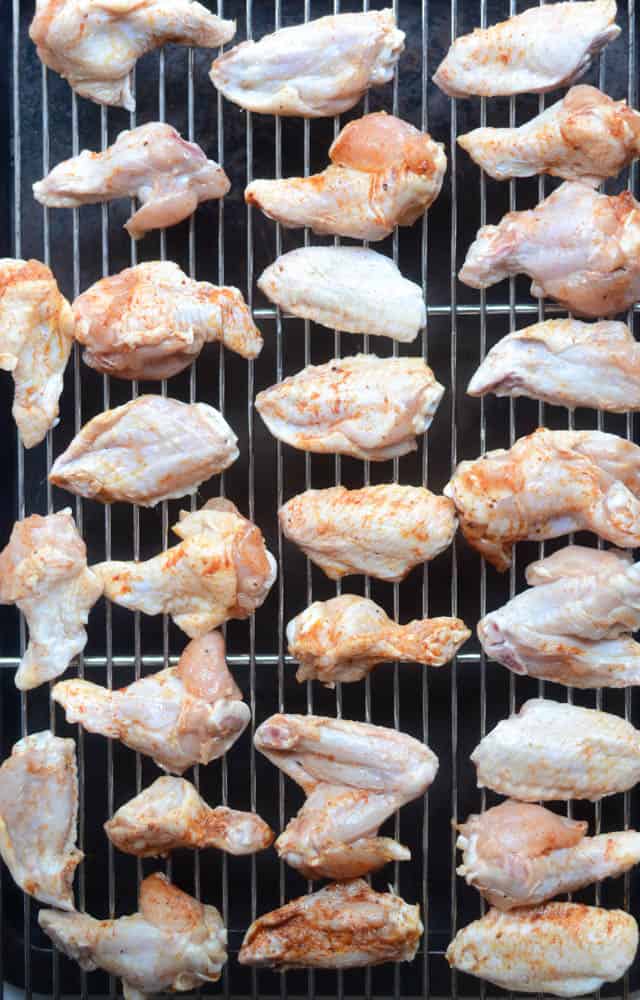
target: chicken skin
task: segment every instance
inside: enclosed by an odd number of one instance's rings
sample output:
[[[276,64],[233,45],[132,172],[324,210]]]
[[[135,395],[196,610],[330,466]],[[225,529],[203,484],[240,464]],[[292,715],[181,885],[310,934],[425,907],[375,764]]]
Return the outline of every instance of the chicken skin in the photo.
[[[37,201],[49,207],[72,208],[125,197],[136,197],[142,205],[124,225],[134,240],[151,230],[172,226],[191,216],[201,202],[221,198],[229,191],[230,182],[223,169],[213,161],[209,160],[197,144],[185,141],[175,129],[166,123],[152,122],[119,134],[115,143],[102,153],[95,153],[85,150],[78,155],[57,165],[47,176],[33,185],[33,194]]]
[[[242,294],[236,288],[215,286],[207,282],[197,282],[187,277],[174,262],[153,261],[134,266],[95,283],[74,301],[75,337],[85,347],[83,361],[104,374],[125,379],[162,380],[179,373],[195,361],[205,343],[219,341],[227,348],[251,360],[261,352],[263,342]]]
[[[245,190],[245,202],[259,208],[270,218],[289,228],[309,227],[317,234],[330,234],[372,241],[382,240],[397,226],[411,226],[430,206],[439,194],[446,169],[444,146],[406,122],[382,112],[377,112],[348,123],[333,142],[329,151],[330,165],[321,173],[312,176],[271,180],[254,180]]]
[[[299,248],[282,255],[262,273],[257,283],[266,296],[284,311],[341,331],[387,337],[400,342],[412,342],[426,325],[426,310],[422,290],[419,285],[404,278],[392,260],[368,248],[349,246],[310,246]]]
[[[459,464],[444,493],[454,501],[460,520],[460,527],[467,541],[499,571],[505,571],[511,564],[511,547],[516,541],[549,539],[578,530],[590,530],[620,548],[634,548],[640,543],[640,447],[615,435],[597,431],[551,431],[541,427],[532,434],[519,439],[510,450],[497,449],[474,461],[465,461]]]
[[[312,118],[338,115],[352,108],[371,86],[380,86],[390,81],[404,46],[405,33],[397,29],[395,15],[391,9],[358,13],[347,13],[324,17],[291,27],[284,28],[262,38],[259,42],[245,41],[214,61],[209,74],[213,84],[228,99],[251,112]]]
[[[153,873],[140,884],[138,913],[116,919],[98,920],[85,913],[64,914],[53,910],[40,910],[37,921],[58,950],[78,962],[83,970],[90,972],[98,968],[123,979],[124,1000],[141,1000],[149,994],[191,990],[207,982],[217,982],[227,958],[227,933],[217,908],[202,903],[173,886],[162,873]]]
[[[53,687],[52,698],[63,707],[68,723],[78,723],[89,732],[98,733],[112,739],[118,739],[133,750],[151,756],[159,768],[179,775],[195,764],[205,764],[224,755],[240,736],[250,721],[251,713],[226,665],[224,641],[220,633],[215,632],[188,643],[177,665],[145,677],[120,690],[111,690],[81,679],[58,683]]]
[[[84,855],[76,847],[78,788],[75,745],[74,740],[57,738],[48,730],[24,737],[13,746],[11,754],[0,767],[0,853],[17,885],[41,902],[66,910],[74,910],[73,889],[74,872]]]
[[[621,910],[610,910],[573,903],[557,902],[507,913],[492,908],[485,916],[461,929],[447,949],[446,958],[451,966],[463,972],[477,976],[507,990],[572,997],[595,993],[604,983],[619,980],[632,964],[638,947],[638,925],[631,915]]]
[[[380,461],[407,454],[417,448],[416,435],[424,433],[430,425],[445,389],[436,381],[432,371],[421,358],[379,358],[374,355],[358,355],[350,358],[333,360],[320,366],[311,366],[258,394],[255,401],[256,409],[274,436],[299,449],[312,452],[345,454],[365,460]]]
[[[360,681],[379,663],[390,660],[410,661],[437,667],[449,662],[471,634],[461,619],[445,617],[413,621],[403,626],[391,620],[381,608],[369,599],[347,593],[324,602],[316,601],[288,623],[286,631],[290,654],[300,663],[296,676],[299,682],[316,679],[332,688],[336,682]]]
[[[474,288],[484,289],[511,275],[523,273],[532,278],[531,293],[536,298],[548,297],[556,300],[570,312],[587,317],[606,317],[627,310],[640,298],[640,206],[628,190],[615,197],[602,194],[581,183],[565,182],[533,210],[507,213],[497,227],[492,225],[481,228],[469,250],[459,276],[462,282]]]
[[[579,798],[596,801],[604,796],[628,790],[640,780],[640,733],[628,722],[613,714],[543,699],[534,699],[526,702],[518,713],[501,722],[483,738],[470,757],[477,770],[478,788],[487,787],[501,794],[527,801]]]
[[[628,106],[625,100],[615,101],[595,87],[580,85],[571,89],[562,99],[526,123],[516,128],[478,128],[459,137],[458,143],[484,171],[498,181],[547,173],[564,179],[596,185],[607,178],[615,176],[640,155],[640,114]]]
[[[103,586],[99,576],[87,567],[86,546],[78,532],[69,507],[48,516],[33,515],[14,524],[9,542],[0,554],[0,604],[15,604],[25,616],[29,630],[29,641],[15,676],[15,684],[21,690],[29,690],[62,674],[75,656],[84,650],[87,640],[86,625],[89,612],[102,594]]]
[[[103,562],[92,567],[103,582],[106,597],[119,605],[148,614],[170,614],[176,625],[191,638],[201,637],[231,618],[242,619],[249,617],[264,602],[277,575],[277,563],[267,548],[259,528],[241,515],[230,501],[221,498],[207,502],[198,512],[182,511],[173,531],[182,539],[181,543],[144,562],[126,561]]]
[[[196,493],[200,484],[229,467],[238,457],[237,438],[218,410],[203,403],[189,404],[161,396],[143,395],[115,409],[103,412],[88,422],[54,463],[49,476],[50,482],[77,495],[107,503],[121,501],[152,507],[161,501]]]
[[[73,343],[74,323],[70,305],[60,292],[51,270],[37,260],[28,261],[0,258],[0,369],[11,372],[15,388],[12,412],[24,448],[31,448],[43,440],[48,430],[57,423],[64,373]]]
[[[77,94],[101,104],[122,107],[129,111],[135,110],[135,100],[131,90],[129,74],[141,56],[168,43],[210,48],[218,47],[231,40],[235,33],[235,22],[222,20],[200,3],[189,0],[36,0],[36,12],[28,32],[42,62],[65,78]]]
[[[577,3],[564,2],[532,7],[507,20],[456,39],[432,79],[442,91],[453,97],[514,95],[527,92],[540,93],[571,84],[589,69],[593,57],[620,34],[621,28],[614,23],[617,10],[615,0],[592,0]]]
[[[238,958],[241,964],[278,969],[301,968],[341,969],[375,965],[390,962],[411,961],[415,956],[423,930],[419,906],[412,906],[393,893],[378,893],[371,889],[363,879],[329,885],[314,893],[299,898],[255,920],[246,933]]]
[[[275,842],[279,856],[309,879],[326,878],[344,879],[358,877],[381,867],[389,861],[409,860],[411,853],[394,839],[376,836],[380,825],[403,805],[423,794],[435,778],[439,760],[425,744],[401,732],[369,724],[325,717],[277,714],[269,718],[255,731],[255,747],[305,791],[306,802]]]
[[[339,579],[345,575],[364,574],[392,582],[400,582],[415,566],[432,559],[451,544],[457,525],[453,503],[445,497],[436,495],[424,488],[394,484],[384,484],[352,490],[337,486],[322,490],[311,489],[294,497],[279,509],[279,521],[284,535],[299,546],[308,558],[322,569],[330,579]]]
[[[571,408],[583,406],[615,412],[626,412],[640,409],[640,348],[626,324],[612,321],[602,321],[590,324],[567,318],[545,321],[507,335],[492,348],[470,381],[467,391],[472,396],[494,395],[515,397],[524,396]]]
[[[255,813],[238,811],[222,806],[212,808],[208,806],[191,783],[184,779],[167,775],[159,778],[137,796],[124,804],[104,826],[105,832],[113,844],[121,851],[141,857],[166,855],[176,848],[217,848],[233,855],[246,855],[265,849],[272,842],[274,835],[268,825]]]
[[[619,876],[640,862],[640,834],[631,830],[586,837],[587,824],[558,815],[538,805],[508,800],[478,815],[471,815],[465,823],[458,825],[457,847],[463,852],[463,864],[457,868],[457,873],[465,878],[468,884],[475,886],[491,905],[505,911],[518,907],[537,905],[559,894],[571,892],[609,877]]]

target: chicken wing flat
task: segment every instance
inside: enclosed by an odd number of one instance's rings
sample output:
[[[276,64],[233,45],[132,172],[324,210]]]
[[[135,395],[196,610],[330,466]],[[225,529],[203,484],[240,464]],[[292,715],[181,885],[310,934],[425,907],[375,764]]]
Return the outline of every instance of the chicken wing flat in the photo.
[[[471,396],[480,396],[490,393],[500,396],[526,396],[553,404],[573,408],[583,406],[614,412],[626,412],[640,409],[640,348],[626,324],[610,321],[589,324],[571,318],[542,322],[507,335],[492,348],[470,381],[467,391]]]
[[[501,794],[527,801],[581,798],[596,801],[604,796],[628,790],[640,780],[640,733],[628,722],[613,714],[543,699],[533,699],[524,704],[520,712],[501,722],[483,738],[470,757],[477,770],[478,787],[488,787]]]
[[[184,779],[167,775],[159,778],[137,796],[124,804],[104,826],[105,832],[113,844],[121,851],[141,857],[166,855],[176,848],[217,848],[233,855],[246,855],[265,849],[273,842],[274,835],[268,825],[255,813],[238,811],[222,806],[210,808],[191,783]]]
[[[121,501],[152,507],[161,501],[195,493],[201,483],[229,467],[238,457],[237,438],[218,410],[203,403],[189,404],[161,396],[143,395],[117,408],[103,412],[88,422],[54,463],[49,476],[50,482],[77,495],[107,503]]]
[[[15,604],[24,613],[29,629],[29,641],[15,676],[16,686],[21,690],[29,690],[62,674],[76,655],[82,652],[87,642],[86,626],[89,611],[103,593],[101,578],[87,566],[85,544],[78,532],[69,507],[47,516],[34,515],[15,523],[8,544],[0,554],[0,604]]]
[[[76,847],[78,791],[75,744],[73,740],[56,737],[49,730],[23,737],[13,746],[11,754],[0,767],[0,853],[14,880],[24,891],[44,903],[66,910],[74,910],[73,889],[74,872],[84,855]]]
[[[628,190],[617,196],[602,195],[583,184],[566,181],[533,210],[507,213],[497,226],[482,226],[468,252],[459,276],[462,282],[474,288],[486,288],[511,275],[523,273],[532,278],[531,294],[538,298],[549,297],[558,301],[570,312],[587,317],[605,317],[627,310],[640,298],[640,260],[637,250],[640,240],[640,206]]]
[[[453,97],[510,95],[528,92],[539,93],[568,85],[582,76],[588,69],[594,56],[619,35],[621,30],[615,23],[617,8],[614,0],[590,0],[576,3],[563,2],[533,7],[507,20],[456,39],[432,79],[441,90]]]
[[[120,106],[130,111],[135,110],[135,100],[131,90],[129,74],[141,56],[168,43],[214,48],[228,42],[235,35],[235,22],[222,20],[200,3],[189,0],[36,0],[36,12],[28,32],[42,62],[65,78],[77,94],[104,105]]]
[[[144,562],[112,561],[95,565],[93,569],[102,580],[106,598],[122,606],[148,614],[170,614],[178,627],[191,638],[201,637],[230,618],[243,619],[250,616],[264,601],[277,576],[277,563],[267,548],[259,528],[241,515],[230,501],[221,498],[209,501],[197,512],[182,511],[173,531],[182,539],[181,543]]]
[[[468,884],[475,886],[491,905],[505,911],[518,907],[537,905],[559,894],[571,892],[609,877],[619,876],[640,862],[640,835],[635,829],[586,837],[587,824],[558,815],[538,805],[508,800],[478,815],[470,815],[465,823],[458,825],[457,847],[463,852],[463,864],[457,868],[457,873],[465,878]]]
[[[486,980],[505,989],[529,993],[543,993],[563,997],[573,997],[596,992],[604,983],[615,981],[622,977],[633,962],[638,946],[638,927],[634,917],[621,910],[610,910],[574,903],[555,902],[542,906],[505,913],[492,909],[483,917],[460,930],[447,949],[446,958],[452,967]]]
[[[108,689],[81,679],[58,683],[53,687],[52,698],[63,707],[68,723],[78,723],[88,731],[119,740],[132,749],[152,757],[162,770],[180,774],[197,763],[205,764],[224,755],[242,733],[250,721],[251,713],[226,665],[224,639],[215,631],[186,645],[177,665],[145,677],[119,690]]]
[[[216,162],[209,160],[197,144],[185,141],[175,129],[166,123],[152,122],[119,134],[115,143],[103,152],[96,153],[85,150],[78,155],[57,165],[47,176],[33,185],[33,194],[37,201],[49,207],[72,208],[125,197],[136,197],[142,204],[124,226],[132,237],[137,240],[150,230],[172,226],[191,216],[201,202],[221,198],[229,191],[230,183],[224,171]]]
[[[95,283],[74,301],[75,337],[85,347],[83,361],[104,374],[126,379],[162,380],[178,373],[195,361],[205,343],[217,341],[246,358],[255,358],[261,351],[263,342],[242,294],[234,287],[220,287],[188,278],[175,263],[168,261],[153,261],[134,266]]]
[[[15,390],[12,412],[24,448],[31,448],[43,440],[48,430],[56,424],[59,411],[58,403],[63,387],[63,377],[73,342],[74,322],[70,305],[60,292],[51,270],[39,261],[2,258],[0,262],[0,368],[12,374]]]
[[[349,246],[309,246],[299,248],[282,255],[262,273],[257,284],[270,300],[287,312],[342,331],[387,337],[400,342],[412,342],[426,325],[426,308],[421,287],[403,277],[391,259],[368,248]]]
[[[432,559],[450,545],[457,527],[454,505],[448,498],[436,495],[424,488],[394,484],[384,484],[351,490],[338,486],[322,490],[311,489],[294,497],[279,509],[279,518],[282,532],[332,579],[354,574],[367,574],[382,580],[397,582],[403,579],[416,565]]]
[[[237,959],[241,964],[279,969],[308,968],[341,969],[375,965],[390,962],[410,961],[414,958],[424,929],[420,917],[419,905],[412,906],[393,893],[378,893],[371,889],[363,879],[328,885],[315,893],[299,898],[255,920],[246,934]]]
[[[153,873],[141,883],[139,893],[139,912],[118,919],[98,920],[85,913],[64,914],[54,910],[41,910],[37,918],[42,929],[62,953],[78,962],[82,969],[90,972],[98,968],[123,979],[124,1000],[140,1000],[150,994],[190,990],[208,982],[217,982],[227,958],[227,933],[217,908],[202,903],[172,885],[163,874]]]
[[[410,124],[383,112],[377,112],[348,123],[337,136],[329,150],[330,165],[321,173],[312,176],[271,180],[254,180],[245,190],[245,202],[259,208],[270,218],[289,228],[311,227],[314,232],[377,241],[389,235],[395,227],[412,225],[430,206],[439,194],[446,169],[444,147]]]
[[[245,41],[214,61],[209,75],[215,87],[231,101],[252,112],[313,118],[338,115],[352,108],[371,86],[380,86],[390,81],[404,46],[405,33],[397,29],[395,15],[391,9],[358,13],[347,13],[324,17],[277,31],[262,38],[259,42]]]
[[[367,598],[349,594],[333,598],[325,602],[316,601],[289,622],[286,631],[290,654],[300,663],[296,676],[299,682],[317,678],[331,688],[338,682],[360,681],[379,663],[390,660],[412,661],[431,666],[441,666],[453,658],[462,644],[471,636],[470,631],[460,619],[446,617],[413,621],[402,626],[390,619],[383,609]]]
[[[578,530],[590,530],[621,548],[632,548],[640,544],[640,447],[616,435],[595,431],[551,431],[542,427],[532,434],[519,439],[510,450],[491,451],[479,459],[460,463],[443,493],[454,500],[465,539],[499,570],[503,571],[511,565],[511,547],[516,541],[549,539]]]

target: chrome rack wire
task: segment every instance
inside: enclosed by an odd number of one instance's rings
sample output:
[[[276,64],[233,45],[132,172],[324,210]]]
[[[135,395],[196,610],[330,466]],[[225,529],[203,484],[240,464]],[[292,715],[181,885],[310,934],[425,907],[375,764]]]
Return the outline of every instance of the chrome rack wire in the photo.
[[[256,916],[307,890],[308,884],[268,852],[242,859],[178,851],[167,869],[182,888],[220,907],[229,928],[230,959],[221,984],[205,991],[240,997],[483,997],[495,992],[466,976],[450,974],[443,952],[453,932],[483,912],[480,898],[455,876],[455,837],[449,822],[496,802],[495,796],[477,790],[469,755],[481,736],[527,698],[538,694],[618,712],[639,725],[638,708],[632,692],[575,692],[514,677],[482,656],[474,637],[452,665],[435,672],[404,663],[381,666],[367,681],[328,691],[315,684],[297,685],[284,636],[285,623],[312,600],[329,598],[337,589],[279,534],[275,513],[280,502],[305,489],[341,482],[350,487],[396,479],[441,491],[457,461],[505,445],[543,423],[553,427],[598,427],[634,438],[634,419],[495,399],[472,400],[464,394],[467,381],[486,351],[509,330],[562,312],[557,306],[535,302],[520,279],[479,294],[459,284],[455,275],[479,225],[497,221],[507,209],[531,207],[555,186],[542,178],[501,185],[486,178],[456,146],[456,136],[478,125],[520,124],[556,97],[452,102],[429,79],[453,37],[518,12],[534,0],[392,0],[408,42],[395,81],[371,94],[341,121],[276,120],[246,113],[221,99],[206,77],[212,53],[170,47],[141,59],[133,83],[138,110],[102,109],[73,95],[65,81],[40,66],[27,35],[35,0],[10,0],[5,29],[11,40],[11,233],[3,252],[48,261],[70,299],[98,278],[144,259],[172,258],[194,277],[241,287],[265,336],[265,350],[254,363],[209,346],[189,372],[164,384],[126,383],[97,376],[74,351],[61,403],[61,420],[43,445],[25,454],[16,439],[3,494],[3,545],[15,517],[72,506],[93,560],[151,556],[167,543],[181,503],[165,503],[158,512],[85,503],[46,485],[51,463],[86,419],[141,392],[162,392],[183,400],[205,400],[220,408],[240,437],[241,458],[224,476],[205,485],[192,507],[220,492],[258,522],[280,562],[280,578],[264,607],[248,622],[230,622],[226,630],[230,664],[252,709],[254,728],[274,711],[313,712],[395,726],[427,741],[440,758],[440,774],[422,802],[410,804],[389,826],[412,849],[412,861],[374,875],[377,889],[390,882],[407,900],[422,902],[426,936],[416,962],[397,968],[278,975],[241,968],[235,960],[243,932]],[[346,120],[379,107],[395,112],[446,143],[449,167],[442,194],[423,221],[377,246],[424,288],[428,331],[411,346],[340,335],[279,312],[255,289],[255,279],[279,252],[323,240],[310,233],[282,230],[243,203],[243,186],[255,177],[317,172],[325,166],[329,143]],[[273,441],[252,408],[256,392],[304,366],[362,350],[388,356],[399,351],[424,355],[448,393],[418,452],[392,463],[373,464],[301,454]],[[104,149],[122,129],[159,118],[168,120],[226,167],[233,188],[224,201],[202,206],[192,221],[134,244],[121,229],[129,207],[121,203],[69,212],[41,210],[32,200],[31,184],[54,164],[84,148]],[[25,627],[14,609],[0,608],[3,758],[20,735],[50,726],[77,740],[81,797],[80,844],[86,855],[76,879],[78,907],[101,917],[134,911],[139,880],[155,867],[115,852],[100,829],[112,811],[158,775],[155,765],[125,748],[71,728],[50,704],[48,687],[19,696],[11,678],[25,644]],[[396,587],[352,577],[342,589],[369,595],[402,621],[426,614],[459,614],[470,625],[524,586],[523,567],[540,552],[537,545],[521,545],[513,572],[501,578],[458,538],[452,549]],[[2,981],[9,993],[115,997],[122,987],[99,972],[88,976],[54,953],[36,923],[38,907],[2,876]],[[101,684],[121,686],[177,660],[186,640],[172,624],[101,604],[91,613],[89,644],[77,672]],[[300,804],[299,792],[254,751],[248,732],[224,759],[192,775],[207,801],[256,810],[278,831]],[[386,6],[380,0],[204,0],[221,15],[238,19],[238,41],[333,12]],[[623,0],[617,16],[624,32],[584,78],[618,97],[638,100],[636,0]],[[573,814],[604,830],[639,825],[637,795],[607,798],[598,808],[575,802]],[[637,875],[580,893],[585,901],[637,910]],[[603,993],[627,997],[639,989],[637,971]],[[605,189],[637,188],[637,166]],[[2,418],[11,427],[8,391]],[[637,326],[638,305],[627,320]]]

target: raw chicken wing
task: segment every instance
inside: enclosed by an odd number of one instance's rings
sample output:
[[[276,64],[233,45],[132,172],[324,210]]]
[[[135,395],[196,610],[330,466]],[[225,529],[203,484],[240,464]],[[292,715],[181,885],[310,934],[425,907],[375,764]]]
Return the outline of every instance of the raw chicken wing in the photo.
[[[325,602],[317,601],[289,622],[286,631],[290,654],[299,662],[296,678],[300,682],[316,678],[331,688],[337,682],[357,681],[365,677],[378,663],[390,660],[410,661],[437,667],[450,661],[471,634],[461,619],[446,617],[413,621],[403,626],[389,619],[383,609],[367,598],[349,594],[333,598]]]
[[[172,226],[193,214],[199,203],[223,197],[229,191],[230,183],[224,171],[216,162],[209,160],[197,144],[185,141],[175,129],[166,123],[152,122],[119,134],[115,143],[102,153],[86,151],[57,165],[46,177],[33,185],[33,194],[37,201],[46,206],[70,208],[126,197],[135,197],[143,204],[126,223],[125,228],[135,240],[150,230]]]
[[[383,112],[377,112],[348,123],[337,136],[329,150],[330,165],[322,173],[308,177],[253,181],[245,190],[245,202],[259,208],[270,218],[289,228],[311,227],[314,232],[377,241],[389,235],[395,227],[412,225],[430,206],[439,194],[446,169],[446,158],[442,144],[434,142],[428,134],[421,132],[408,123]]]
[[[28,32],[43,63],[60,74],[79,95],[101,104],[125,107],[129,112],[135,110],[135,100],[131,90],[129,74],[141,56],[168,43],[210,48],[218,47],[229,41],[235,34],[235,22],[222,20],[200,3],[189,0],[36,0],[36,13]]]
[[[274,834],[265,822],[255,813],[238,811],[222,806],[211,808],[202,799],[193,785],[183,778],[163,776],[120,808],[104,826],[107,836],[119,850],[141,857],[164,855],[177,848],[201,848],[214,847],[234,855],[246,855],[267,848],[273,840]]]
[[[195,361],[205,343],[217,341],[246,358],[254,358],[261,352],[263,341],[241,293],[233,287],[220,287],[188,278],[175,263],[168,261],[153,261],[137,265],[95,283],[74,301],[75,337],[85,348],[83,359],[89,366],[105,374],[127,379],[162,380],[178,373]]]
[[[180,774],[196,763],[205,764],[224,755],[243,732],[250,720],[250,711],[226,665],[224,641],[220,633],[214,632],[187,644],[177,665],[145,677],[120,690],[111,690],[81,679],[57,683],[51,697],[62,706],[69,723],[78,723],[88,731],[119,740],[132,749],[152,757],[162,770]]]
[[[404,278],[392,260],[368,248],[351,246],[310,246],[299,248],[282,255],[263,272],[257,283],[268,298],[286,312],[308,319],[332,329],[387,337],[400,342],[412,342],[426,325],[426,309],[421,286]]]
[[[85,913],[62,914],[54,910],[41,910],[38,916],[39,925],[60,951],[77,962],[83,970],[91,972],[98,968],[123,979],[124,1000],[142,1000],[149,994],[191,990],[207,982],[216,982],[227,959],[227,933],[217,908],[202,903],[173,886],[162,873],[154,873],[141,883],[139,893],[139,912],[117,919],[98,920]]]
[[[448,947],[446,957],[451,967],[486,980],[508,990],[572,997],[595,993],[604,983],[619,980],[633,963],[638,944],[638,926],[632,915],[620,910],[609,910],[580,904],[557,902],[507,913],[493,909],[480,919],[462,928]]]
[[[49,730],[23,737],[13,746],[11,754],[0,767],[0,853],[16,883],[27,893],[44,903],[66,910],[74,910],[72,885],[76,866],[84,859],[76,845],[78,790],[75,745],[74,740],[57,738]]]
[[[70,305],[60,292],[51,270],[37,260],[26,261],[2,258],[0,262],[0,369],[11,372],[15,388],[12,412],[24,447],[31,448],[43,440],[48,430],[56,424],[59,411],[58,403],[63,387],[63,377],[73,342],[74,324]]]
[[[218,410],[203,403],[189,404],[161,396],[143,395],[115,409],[103,412],[88,422],[54,463],[49,476],[50,482],[77,495],[107,503],[122,501],[152,507],[161,501],[195,493],[201,483],[229,467],[238,457],[237,438]]]
[[[397,29],[395,15],[391,9],[358,13],[347,13],[323,17],[306,23],[284,28],[262,38],[259,42],[245,41],[214,61],[210,73],[211,81],[225,97],[244,108],[257,113],[307,117],[311,118],[338,115],[352,108],[371,86],[379,86],[390,81],[404,46],[405,33]]]
[[[468,884],[475,886],[490,904],[505,911],[518,907],[539,904],[561,893],[573,892],[582,887],[625,872],[640,862],[640,834],[631,830],[586,837],[587,824],[558,815],[538,805],[509,800],[478,815],[471,815],[464,824],[459,825],[457,846],[463,853],[463,864],[457,868],[457,873],[465,878]]]
[[[474,288],[486,288],[511,275],[523,273],[532,278],[531,294],[537,298],[548,297],[556,300],[568,311],[589,317],[605,317],[627,310],[640,298],[640,206],[628,190],[615,197],[602,194],[581,183],[565,182],[533,210],[507,213],[497,227],[492,225],[481,228],[469,250],[459,276],[461,281]]]
[[[527,801],[581,798],[596,801],[604,796],[628,790],[640,780],[640,733],[628,722],[613,714],[543,699],[533,699],[524,704],[520,712],[501,722],[483,738],[470,757],[477,770],[478,787],[488,787],[501,794]]]
[[[568,85],[582,76],[590,68],[592,57],[620,34],[621,29],[614,23],[617,11],[615,0],[591,0],[591,2],[566,2],[535,6],[507,20],[456,39],[432,78],[439,88],[452,97],[512,95],[527,92],[539,93]]]
[[[82,652],[87,642],[86,625],[89,611],[103,593],[101,578],[87,566],[85,544],[78,532],[69,507],[47,516],[34,515],[15,523],[8,544],[0,554],[0,603],[17,605],[25,616],[29,630],[29,641],[15,677],[16,686],[21,690],[29,690],[62,674],[76,655]]]
[[[182,539],[181,543],[144,562],[114,561],[98,564],[93,568],[103,581],[106,598],[118,604],[148,614],[170,614],[177,625],[191,638],[200,637],[231,618],[242,619],[250,616],[264,601],[277,576],[277,564],[267,549],[260,529],[241,515],[229,500],[219,498],[208,502],[197,512],[181,511],[178,523],[173,526],[173,531]]]
[[[445,389],[436,381],[432,371],[421,358],[379,358],[374,355],[358,355],[350,358],[333,360],[320,366],[311,366],[258,394],[255,401],[256,408],[274,436],[299,449],[312,452],[345,454],[366,460],[381,461],[417,450],[416,435],[424,433],[430,425]]]
[[[364,880],[359,879],[338,884],[332,884],[314,893],[299,898],[255,920],[246,933],[238,958],[240,964],[271,967],[277,969],[308,968],[341,969],[375,965],[390,962],[411,961],[415,956],[423,930],[419,907],[410,905],[393,893],[378,893],[371,889]]]

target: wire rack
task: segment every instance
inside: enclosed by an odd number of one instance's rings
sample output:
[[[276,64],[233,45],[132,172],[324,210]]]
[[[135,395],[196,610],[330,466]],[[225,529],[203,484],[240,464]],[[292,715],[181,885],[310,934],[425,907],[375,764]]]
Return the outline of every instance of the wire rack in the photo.
[[[229,997],[485,996],[484,984],[449,971],[443,952],[454,931],[482,913],[482,901],[455,874],[455,836],[451,822],[496,801],[477,790],[469,754],[483,734],[528,697],[538,694],[614,711],[639,724],[631,692],[577,692],[518,678],[484,659],[474,638],[451,665],[435,672],[409,664],[385,664],[364,682],[328,690],[296,683],[284,639],[284,624],[312,600],[331,597],[337,589],[277,532],[276,507],[304,488],[400,480],[441,491],[457,461],[509,443],[538,426],[602,428],[633,438],[633,418],[547,407],[529,401],[473,400],[465,395],[466,382],[487,350],[505,333],[556,311],[531,299],[526,281],[514,280],[480,294],[457,283],[456,272],[479,224],[497,221],[506,210],[533,206],[553,185],[542,177],[501,185],[486,179],[456,147],[456,135],[480,124],[507,125],[527,120],[556,97],[452,102],[429,81],[452,37],[518,12],[529,4],[483,0],[395,0],[393,6],[408,43],[395,79],[341,119],[311,122],[254,116],[224,102],[206,79],[211,53],[172,47],[142,58],[135,73],[136,113],[102,108],[76,97],[64,81],[40,65],[27,35],[33,0],[3,0],[2,21],[10,57],[2,65],[10,101],[6,172],[10,229],[0,233],[1,252],[18,257],[36,257],[51,265],[64,294],[72,298],[94,281],[140,260],[171,258],[196,278],[237,285],[246,295],[265,338],[264,352],[254,363],[209,346],[190,371],[159,385],[112,381],[83,366],[76,348],[67,372],[59,424],[34,451],[24,453],[13,433],[3,435],[2,545],[15,518],[71,506],[93,562],[106,558],[145,558],[166,547],[181,503],[170,502],[153,511],[83,502],[47,485],[46,475],[54,458],[91,416],[147,390],[218,405],[240,438],[241,458],[227,473],[205,485],[193,506],[218,493],[230,496],[263,530],[281,568],[277,585],[254,620],[229,623],[226,631],[230,665],[249,702],[255,726],[275,711],[314,712],[394,726],[428,742],[440,758],[440,772],[428,795],[404,808],[387,828],[411,848],[412,862],[388,867],[372,879],[378,889],[391,883],[407,900],[421,902],[426,936],[413,964],[347,972],[255,973],[236,964],[242,934],[254,917],[308,890],[308,885],[269,851],[251,858],[231,858],[216,852],[179,852],[163,866],[180,887],[220,907],[229,930],[230,958],[220,983],[206,991]],[[424,355],[448,393],[416,454],[373,466],[350,459],[303,455],[274,441],[253,414],[254,393],[311,362],[368,349],[382,355],[399,352],[397,343],[334,333],[279,313],[254,290],[255,278],[282,251],[321,240],[306,232],[286,232],[243,204],[242,191],[251,178],[299,174],[324,169],[329,143],[348,119],[381,108],[395,112],[446,143],[449,167],[442,194],[422,223],[397,232],[376,248],[394,257],[405,275],[422,284],[427,304],[428,332],[402,352]],[[131,207],[122,203],[52,213],[33,202],[30,185],[59,161],[85,148],[104,149],[122,129],[153,120],[167,120],[224,166],[233,184],[225,200],[201,206],[195,219],[134,244],[121,229]],[[48,727],[77,741],[81,797],[79,842],[86,855],[76,880],[78,906],[101,918],[134,911],[139,880],[160,865],[116,853],[100,827],[115,809],[158,775],[154,764],[120,745],[67,726],[45,687],[20,696],[12,679],[25,639],[25,626],[13,608],[1,608],[2,757],[21,735]],[[402,621],[421,615],[458,614],[470,625],[524,586],[523,569],[542,547],[520,544],[511,573],[500,578],[457,538],[450,550],[397,586],[350,577],[343,589],[369,595]],[[9,994],[115,996],[121,985],[101,972],[87,975],[54,951],[36,924],[37,906],[1,872],[2,981]],[[120,686],[176,660],[186,639],[167,619],[150,619],[101,602],[91,614],[88,647],[76,670],[97,683]],[[256,809],[278,831],[301,804],[300,792],[254,752],[248,731],[224,759],[194,771],[193,779],[209,803]],[[217,13],[238,19],[237,41],[332,12],[362,9],[360,3],[312,0],[218,0]],[[616,97],[637,101],[637,21],[634,0],[618,6],[623,33],[585,77]],[[597,831],[639,824],[638,796],[627,793],[594,806],[576,802],[565,807]],[[579,899],[638,910],[636,875],[582,891]],[[635,972],[602,994],[628,997],[638,986]],[[638,188],[635,166],[606,189]],[[4,428],[12,427],[8,390],[0,403]]]

